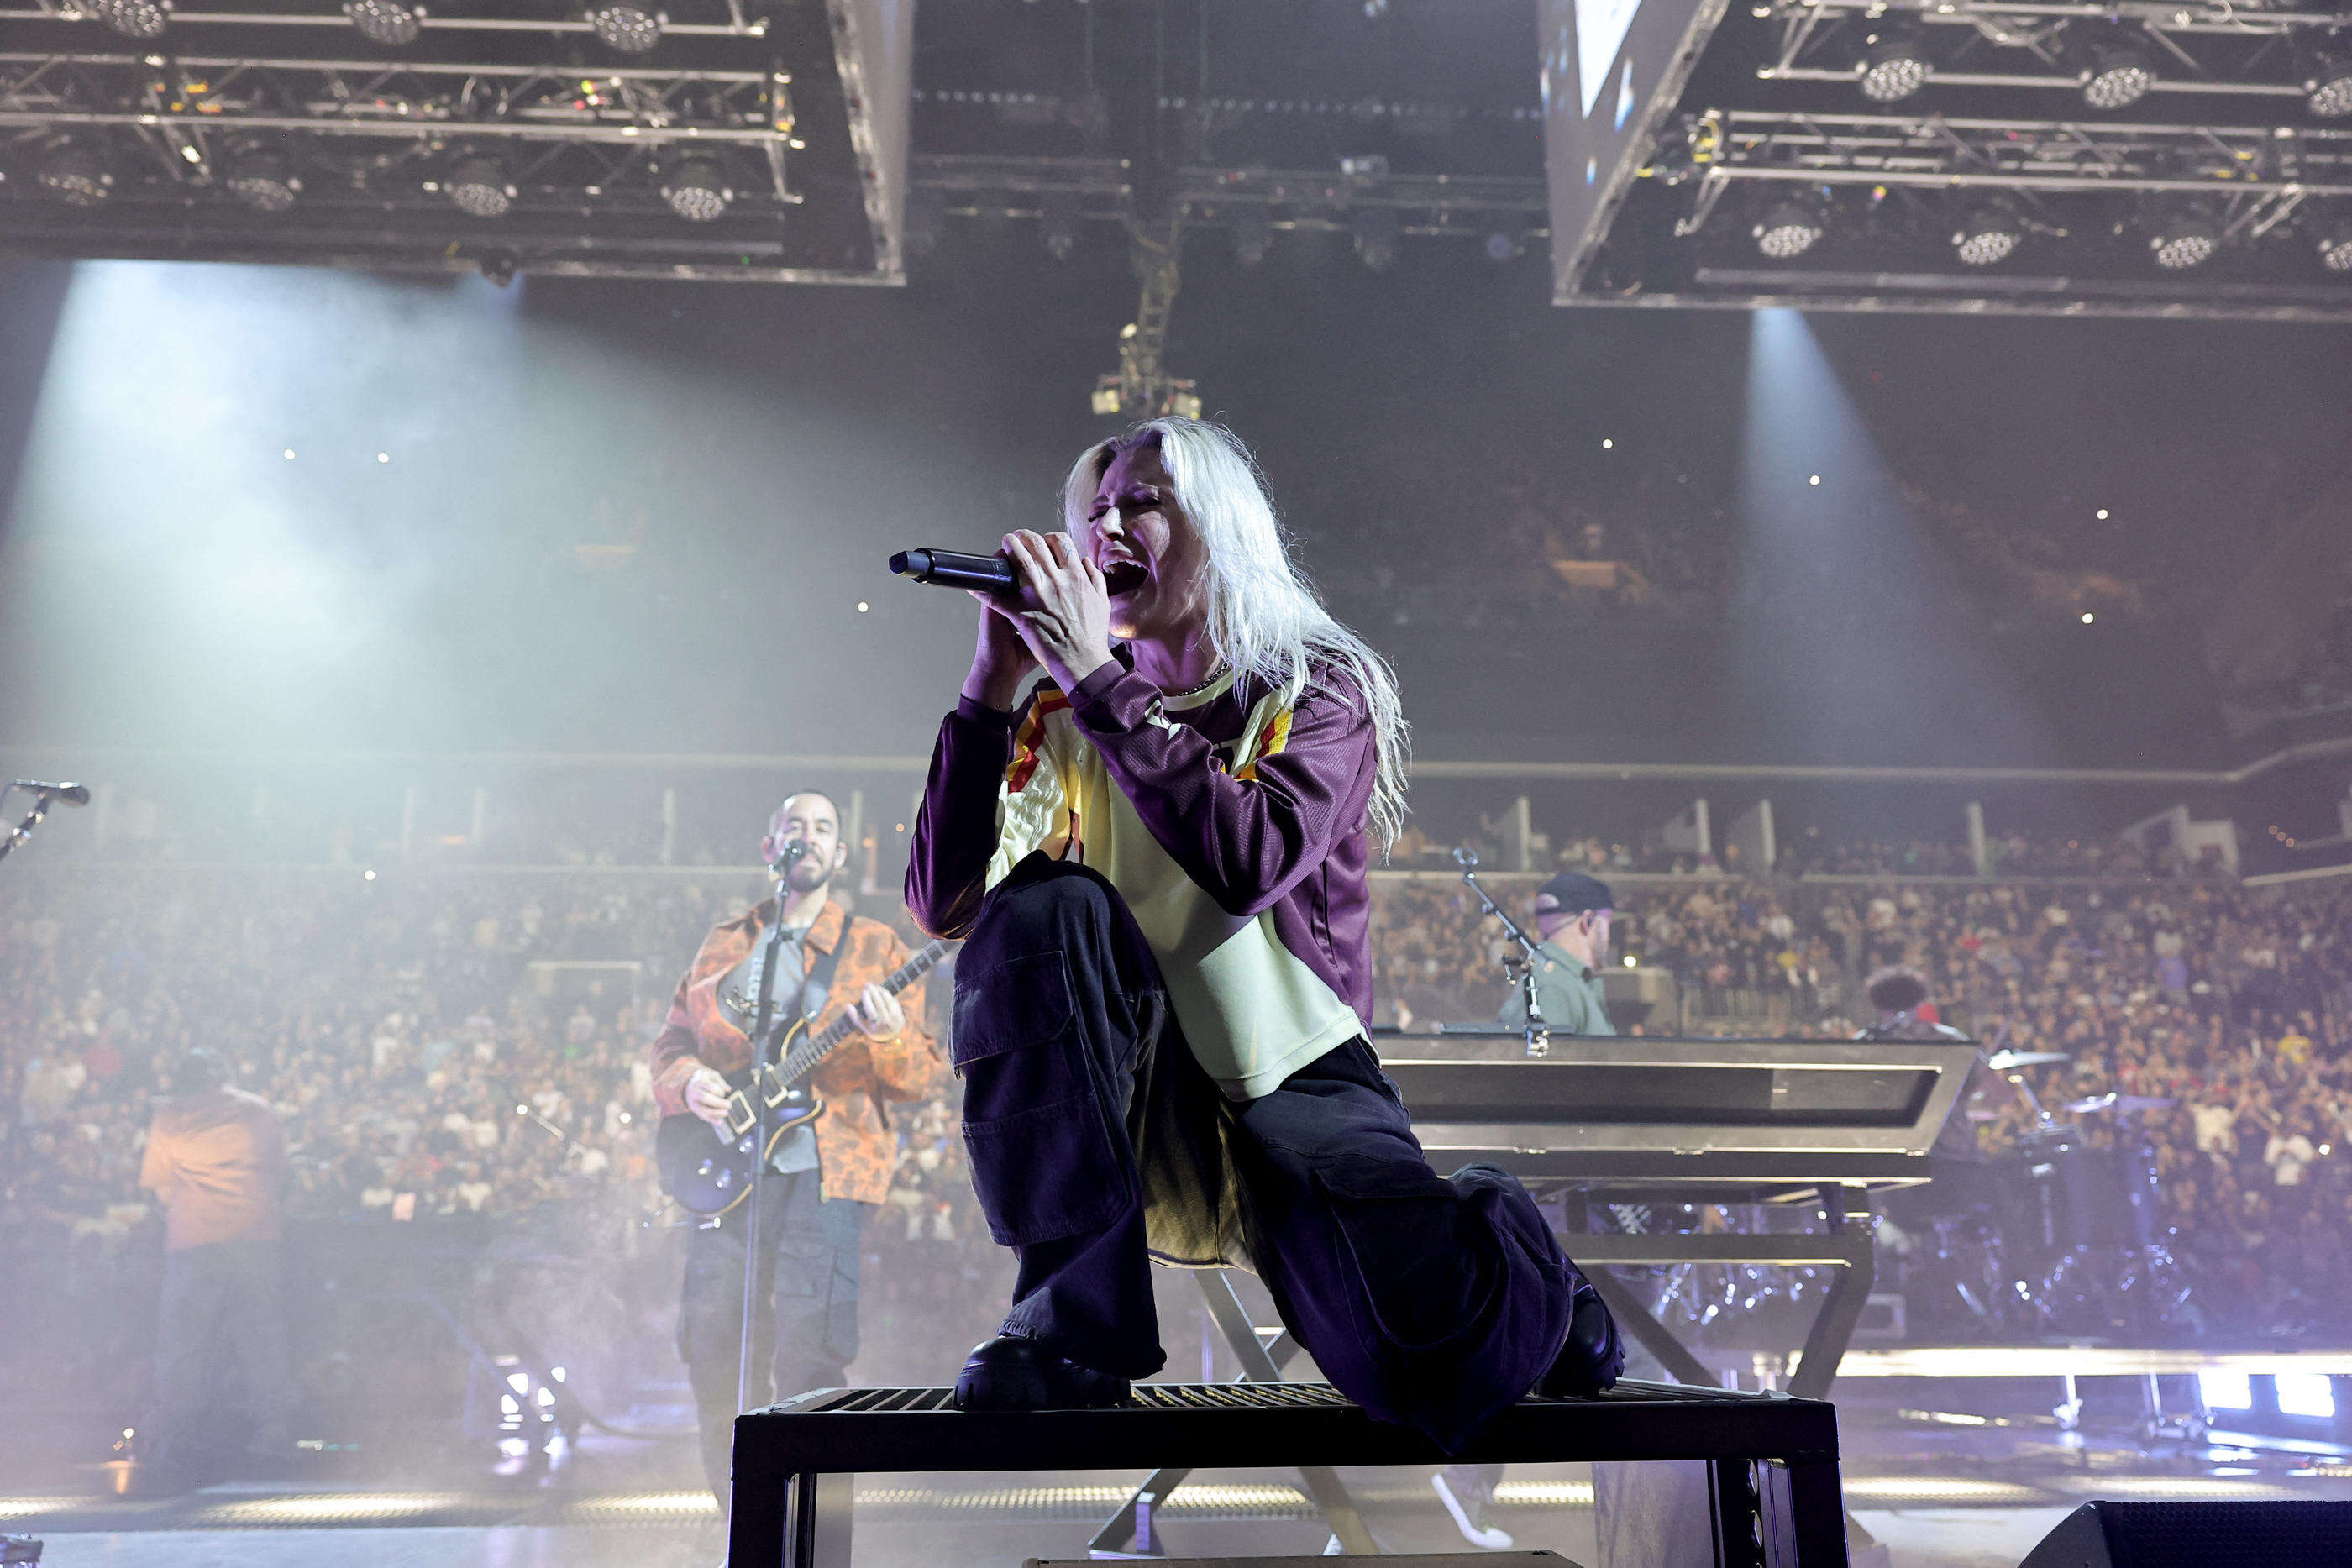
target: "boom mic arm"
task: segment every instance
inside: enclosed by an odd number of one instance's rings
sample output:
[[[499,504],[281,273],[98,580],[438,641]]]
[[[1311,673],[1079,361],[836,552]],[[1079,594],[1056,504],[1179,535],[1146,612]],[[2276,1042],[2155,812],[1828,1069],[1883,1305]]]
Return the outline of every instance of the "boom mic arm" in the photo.
[[[62,804],[79,807],[89,805],[92,793],[87,786],[77,783],[55,783],[18,779],[12,781],[10,788],[24,790]]]

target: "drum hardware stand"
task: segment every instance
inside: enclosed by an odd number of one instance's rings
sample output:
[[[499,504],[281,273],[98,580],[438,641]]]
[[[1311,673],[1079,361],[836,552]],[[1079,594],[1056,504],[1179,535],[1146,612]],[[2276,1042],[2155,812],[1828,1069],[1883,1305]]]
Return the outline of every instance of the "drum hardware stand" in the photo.
[[[1479,860],[1475,852],[1462,846],[1453,851],[1453,859],[1463,868],[1462,879],[1480,901],[1486,914],[1499,921],[1519,951],[1519,956],[1503,958],[1504,972],[1519,990],[1528,1015],[1524,1033],[1527,1057],[1539,1060],[1549,1056],[1549,1030],[1542,1013],[1535,977],[1539,958],[1537,942],[1490,896],[1475,876]]]

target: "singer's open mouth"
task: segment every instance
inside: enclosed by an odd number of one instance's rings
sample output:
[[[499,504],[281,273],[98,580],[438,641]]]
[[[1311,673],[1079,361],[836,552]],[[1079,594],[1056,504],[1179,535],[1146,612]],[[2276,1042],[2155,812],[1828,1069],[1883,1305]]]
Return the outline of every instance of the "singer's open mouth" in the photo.
[[[1149,580],[1149,572],[1140,563],[1125,560],[1113,560],[1103,568],[1107,592],[1109,597],[1115,598],[1140,588]]]

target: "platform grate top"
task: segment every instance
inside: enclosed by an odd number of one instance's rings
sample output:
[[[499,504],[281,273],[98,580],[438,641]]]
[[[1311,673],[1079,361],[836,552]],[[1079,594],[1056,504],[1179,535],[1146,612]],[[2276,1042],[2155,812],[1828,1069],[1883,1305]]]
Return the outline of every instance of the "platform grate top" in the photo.
[[[1146,1383],[1133,1385],[1134,1401],[1125,1408],[1144,1411],[1220,1411],[1244,1412],[1349,1407],[1350,1402],[1327,1382],[1245,1383]],[[1552,1399],[1532,1395],[1521,1403],[1523,1409],[1606,1404],[1744,1405],[1781,1400],[1785,1396],[1749,1393],[1674,1384],[1626,1380],[1596,1399]],[[936,1413],[952,1409],[950,1388],[940,1387],[867,1388],[831,1391],[795,1410],[795,1414],[866,1415]]]

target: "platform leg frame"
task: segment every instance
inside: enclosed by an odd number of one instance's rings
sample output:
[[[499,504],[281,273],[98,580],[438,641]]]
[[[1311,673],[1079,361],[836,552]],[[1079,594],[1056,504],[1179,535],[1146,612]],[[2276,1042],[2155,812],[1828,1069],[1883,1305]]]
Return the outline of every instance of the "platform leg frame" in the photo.
[[[1238,1383],[1276,1383],[1285,1381],[1282,1369],[1299,1348],[1286,1330],[1266,1340],[1247,1312],[1225,1270],[1194,1270],[1194,1277],[1209,1312],[1242,1364]],[[1190,1469],[1162,1469],[1143,1482],[1088,1543],[1090,1557],[1126,1558],[1161,1556],[1154,1516]],[[1345,1554],[1378,1554],[1381,1552],[1346,1487],[1333,1469],[1316,1467],[1299,1470],[1306,1488]]]

